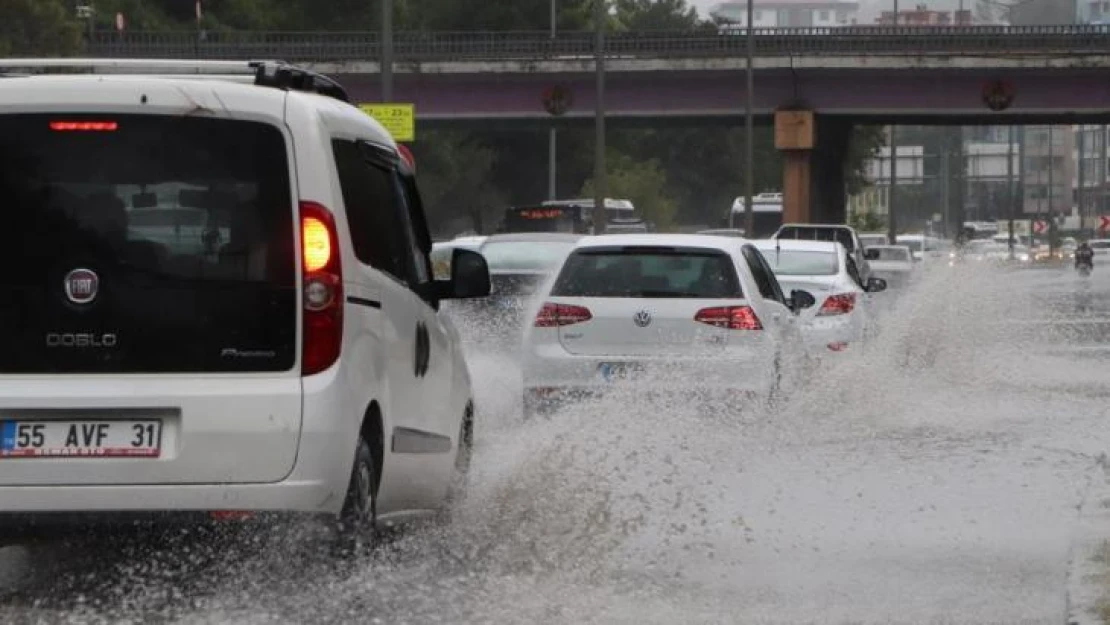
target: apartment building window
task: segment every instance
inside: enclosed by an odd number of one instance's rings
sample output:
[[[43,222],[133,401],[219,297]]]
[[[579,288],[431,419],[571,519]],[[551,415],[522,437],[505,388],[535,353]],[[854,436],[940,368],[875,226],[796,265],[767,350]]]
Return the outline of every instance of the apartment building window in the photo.
[[[825,22],[829,20],[829,16],[830,14],[828,10],[822,10],[820,11],[819,12],[819,19],[820,21]]]

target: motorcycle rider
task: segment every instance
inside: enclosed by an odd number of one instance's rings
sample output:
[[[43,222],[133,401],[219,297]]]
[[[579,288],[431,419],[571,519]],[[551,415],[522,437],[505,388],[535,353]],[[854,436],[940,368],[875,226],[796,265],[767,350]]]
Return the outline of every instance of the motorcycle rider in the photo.
[[[1074,254],[1075,266],[1078,270],[1079,266],[1086,265],[1088,268],[1093,269],[1093,260],[1094,254],[1093,250],[1084,239],[1077,247]]]

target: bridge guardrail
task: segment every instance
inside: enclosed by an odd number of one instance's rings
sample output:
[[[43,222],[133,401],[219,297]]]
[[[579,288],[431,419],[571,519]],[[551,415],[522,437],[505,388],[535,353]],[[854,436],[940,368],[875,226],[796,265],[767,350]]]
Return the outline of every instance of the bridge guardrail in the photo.
[[[1064,25],[1011,27],[988,26],[956,27],[859,26],[824,28],[754,29],[756,56],[884,54],[1110,53],[1110,26]],[[93,32],[84,52],[87,56],[228,59],[270,58],[302,62],[353,61],[376,61],[380,54],[380,38],[377,32],[185,32]],[[398,63],[458,60],[541,60],[594,55],[594,33],[586,31],[567,31],[552,37],[546,32],[395,32],[394,57]],[[611,33],[606,40],[607,57],[664,58],[719,57],[743,56],[746,51],[745,30],[691,30],[687,31],[646,31]]]

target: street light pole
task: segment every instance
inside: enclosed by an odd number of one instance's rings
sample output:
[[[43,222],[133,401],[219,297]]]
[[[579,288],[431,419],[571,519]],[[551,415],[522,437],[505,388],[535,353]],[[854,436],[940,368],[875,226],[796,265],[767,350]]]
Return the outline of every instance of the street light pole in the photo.
[[[548,151],[549,162],[548,181],[548,199],[553,200],[557,200],[557,130],[553,124],[549,129],[548,138],[549,142]],[[556,37],[557,17],[557,0],[550,0],[550,36],[553,41]]]
[[[606,0],[594,0],[595,40],[595,71],[596,75],[595,112],[595,160],[594,183],[594,206],[591,212],[595,234],[605,234],[607,217],[605,198],[607,193],[606,164],[604,81],[605,69],[605,42]]]
[[[753,116],[754,100],[753,96],[754,86],[753,66],[754,52],[754,0],[747,0],[746,63],[746,75],[745,146],[745,236],[754,238],[754,208],[753,203],[754,181],[754,121]]]
[[[895,212],[896,206],[897,172],[897,149],[896,124],[891,124],[889,133],[890,151],[890,178],[887,202],[888,239],[890,244],[895,244],[897,240],[897,229]],[[899,23],[899,13],[898,0],[893,0],[893,21],[895,28]]]
[[[393,0],[381,0],[382,4],[381,51],[380,67],[381,77],[381,96],[383,104],[393,101]]]
[[[1008,130],[1007,173],[1007,193],[1008,215],[1008,243],[1010,260],[1013,260],[1014,254],[1014,225],[1016,202],[1016,194],[1013,163],[1014,159],[1014,144],[1015,140],[1014,125],[1009,125]]]

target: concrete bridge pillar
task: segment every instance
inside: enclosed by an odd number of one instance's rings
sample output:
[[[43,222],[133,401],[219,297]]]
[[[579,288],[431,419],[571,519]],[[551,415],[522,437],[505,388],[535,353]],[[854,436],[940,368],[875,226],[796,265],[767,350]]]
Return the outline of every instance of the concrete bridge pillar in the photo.
[[[819,125],[814,112],[802,110],[782,110],[775,113],[775,145],[784,155],[783,206],[784,210],[783,223],[844,223],[846,219],[846,203],[843,167],[852,128],[850,122],[823,118]]]

